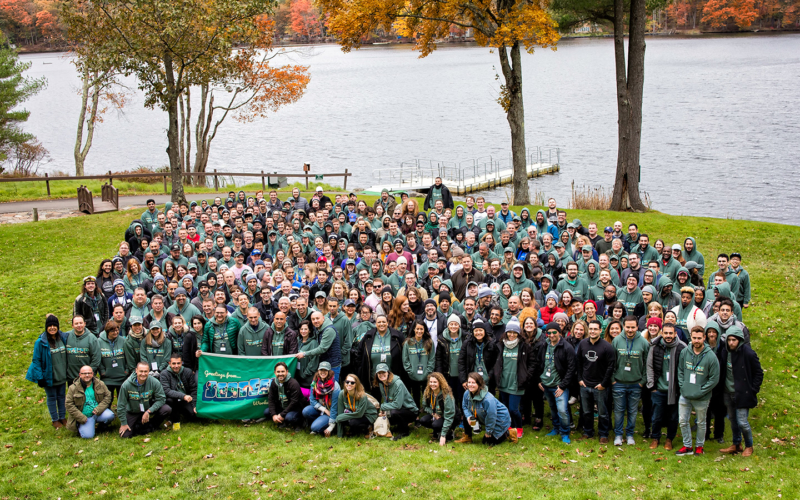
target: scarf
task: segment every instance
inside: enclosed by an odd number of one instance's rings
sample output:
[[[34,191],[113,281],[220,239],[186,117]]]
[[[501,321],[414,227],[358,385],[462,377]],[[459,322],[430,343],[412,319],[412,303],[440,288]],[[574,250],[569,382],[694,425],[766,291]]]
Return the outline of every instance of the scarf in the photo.
[[[166,338],[162,335],[159,342],[155,337],[155,336],[150,335],[150,346],[156,348],[160,347],[163,343],[165,339]]]
[[[667,343],[662,336],[660,341],[664,347],[670,351],[669,374],[677,373],[676,368],[678,360],[675,354],[676,348],[680,341],[677,336],[676,336],[672,343]],[[679,392],[678,389],[677,376],[670,378],[668,386],[668,404],[672,405],[677,404]]]
[[[145,334],[144,330],[137,334],[131,329],[128,335],[139,341],[143,339]]]
[[[323,401],[324,406],[327,408],[331,408],[331,399],[335,384],[334,377],[330,377],[326,380],[318,379],[315,381],[313,390],[315,399],[319,401]]]
[[[711,319],[717,322],[718,325],[725,331],[734,325],[736,321],[736,316],[732,313],[727,321],[723,321],[719,315],[720,314],[715,314]],[[720,332],[720,337],[723,333],[725,332]]]
[[[503,340],[503,342],[506,348],[511,349],[516,348],[519,343],[520,340],[518,336],[514,341],[511,341],[507,339]]]

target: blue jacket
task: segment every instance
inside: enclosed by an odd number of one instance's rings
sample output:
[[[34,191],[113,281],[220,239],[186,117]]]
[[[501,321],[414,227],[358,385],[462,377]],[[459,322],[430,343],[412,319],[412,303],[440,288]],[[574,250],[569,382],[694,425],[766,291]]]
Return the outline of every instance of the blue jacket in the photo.
[[[465,391],[462,402],[462,407],[464,415],[467,419],[474,417],[480,422],[484,424],[485,432],[491,434],[494,438],[498,439],[506,433],[511,426],[511,421],[509,412],[506,406],[500,402],[484,387],[479,393],[473,396],[469,391]]]
[[[335,422],[337,416],[338,404],[338,399],[340,392],[340,387],[338,382],[334,382],[334,389],[331,394],[331,398],[329,410],[330,411],[329,420],[329,425]],[[312,382],[312,387],[310,388],[309,401],[310,405],[316,410],[321,412],[325,406],[323,402],[316,399],[314,395],[314,387]]]
[[[52,386],[52,366],[50,348],[47,339],[47,333],[43,332],[39,338],[35,341],[32,361],[26,375],[26,380],[37,384],[42,387],[48,387]],[[67,334],[59,330],[58,332],[65,346],[67,341]]]

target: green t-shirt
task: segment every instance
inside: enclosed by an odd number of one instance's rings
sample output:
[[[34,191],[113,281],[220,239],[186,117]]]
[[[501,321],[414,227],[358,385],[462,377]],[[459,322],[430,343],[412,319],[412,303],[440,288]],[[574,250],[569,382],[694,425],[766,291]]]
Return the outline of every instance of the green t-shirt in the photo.
[[[524,390],[520,391],[518,388],[517,373],[517,368],[519,349],[519,344],[512,349],[506,348],[503,351],[503,366],[499,388],[500,390],[509,394],[518,395],[524,394]]]
[[[731,353],[728,353],[726,374],[725,381],[725,388],[726,392],[731,393],[735,392],[734,381],[732,366],[732,357]]]
[[[91,417],[94,409],[98,406],[98,402],[96,401],[95,392],[93,388],[93,383],[85,389],[85,402],[82,411],[83,415],[87,417]]]
[[[284,349],[285,333],[285,329],[283,332],[279,332],[275,331],[272,340],[272,356],[278,356],[283,355]]]
[[[376,334],[373,341],[371,353],[371,363],[372,367],[371,372],[371,376],[375,377],[375,371],[378,364],[384,363],[391,367],[391,334],[387,331],[385,335]]]
[[[555,348],[552,344],[548,343],[545,358],[544,369],[540,378],[543,386],[552,388],[558,385],[561,381],[560,377],[556,369],[554,361],[554,350]]]

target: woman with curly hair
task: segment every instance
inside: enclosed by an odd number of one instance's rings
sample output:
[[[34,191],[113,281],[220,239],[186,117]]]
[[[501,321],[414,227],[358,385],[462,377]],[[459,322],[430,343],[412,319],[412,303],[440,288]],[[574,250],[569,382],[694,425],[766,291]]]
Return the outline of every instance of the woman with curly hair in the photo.
[[[426,414],[419,419],[420,426],[433,429],[433,440],[438,442],[440,446],[444,446],[446,442],[453,440],[453,428],[456,416],[456,403],[452,391],[445,378],[441,373],[433,372],[427,376],[427,383],[423,397],[423,412]]]

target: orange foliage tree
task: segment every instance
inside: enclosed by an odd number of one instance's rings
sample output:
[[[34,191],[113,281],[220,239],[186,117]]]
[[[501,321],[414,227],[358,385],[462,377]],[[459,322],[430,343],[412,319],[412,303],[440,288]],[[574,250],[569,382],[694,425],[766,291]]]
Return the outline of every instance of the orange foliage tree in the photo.
[[[452,25],[471,30],[478,45],[492,48],[498,53],[504,81],[498,101],[505,111],[511,132],[513,167],[513,204],[524,205],[530,203],[527,175],[522,79],[521,50],[532,52],[535,47],[554,47],[559,38],[555,23],[546,10],[547,0],[398,0],[316,0],[328,17],[328,28],[339,36],[344,52],[359,47],[365,36],[376,30],[390,31],[393,27],[401,35],[417,38],[415,48],[421,52],[421,58],[430,55],[436,47],[435,41],[450,34]]]
[[[754,0],[709,0],[703,8],[703,13],[702,22],[707,23],[714,28],[724,28],[731,22],[740,28],[748,28],[758,16]]]
[[[298,35],[309,38],[322,35],[324,26],[321,20],[320,14],[314,7],[309,0],[292,0],[290,9],[291,15],[291,27],[293,32]]]

